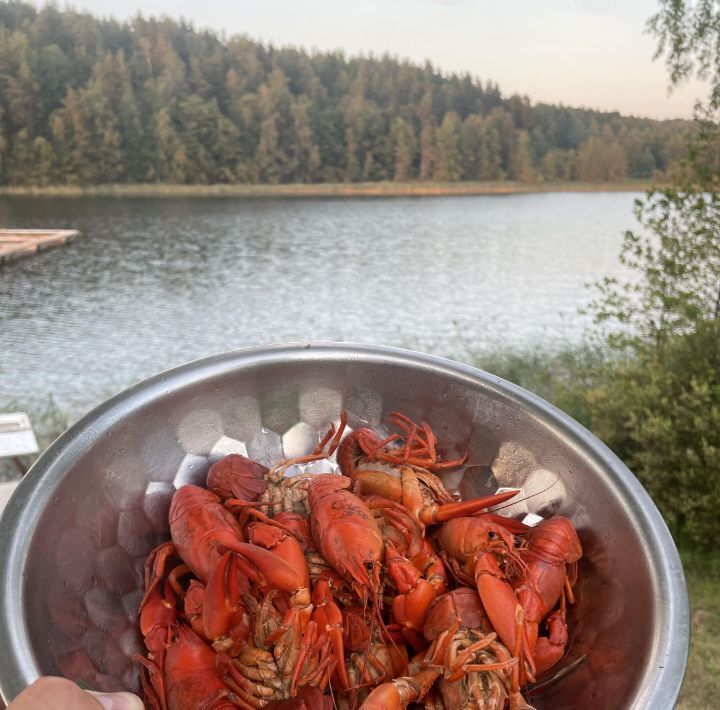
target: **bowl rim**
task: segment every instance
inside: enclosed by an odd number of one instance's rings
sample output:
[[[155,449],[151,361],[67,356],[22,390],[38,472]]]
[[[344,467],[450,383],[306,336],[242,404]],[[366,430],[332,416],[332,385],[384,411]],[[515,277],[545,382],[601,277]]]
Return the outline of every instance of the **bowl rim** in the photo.
[[[134,411],[158,398],[210,378],[225,375],[236,370],[291,361],[351,360],[398,365],[414,365],[423,369],[480,384],[503,398],[513,401],[578,448],[599,468],[606,472],[610,483],[630,509],[637,528],[642,532],[653,586],[659,593],[657,627],[646,669],[633,703],[633,707],[673,708],[679,693],[687,662],[690,635],[688,595],[682,564],[672,537],[655,504],[637,479],[615,454],[586,428],[553,405],[521,387],[477,368],[448,359],[394,347],[350,343],[307,342],[250,347],[208,356],[168,369],[128,387],[91,410],[67,430],[40,456],[20,483],[0,517],[0,602],[0,647],[6,651],[0,658],[0,693],[6,704],[41,674],[30,645],[22,607],[25,588],[24,565],[40,512],[50,501],[69,463],[88,448],[110,426]]]

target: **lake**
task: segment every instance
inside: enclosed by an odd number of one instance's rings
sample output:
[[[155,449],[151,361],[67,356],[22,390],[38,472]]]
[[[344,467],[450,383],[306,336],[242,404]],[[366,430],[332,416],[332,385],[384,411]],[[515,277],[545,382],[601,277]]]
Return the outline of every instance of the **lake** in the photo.
[[[11,399],[29,408],[49,394],[74,417],[136,380],[197,357],[246,346],[291,341],[327,340],[396,345],[447,355],[468,349],[551,347],[580,341],[589,319],[577,313],[593,296],[585,285],[603,276],[621,274],[618,256],[623,230],[633,225],[633,193],[551,193],[539,194],[421,198],[289,199],[259,198],[0,198],[0,224],[5,227],[77,228],[82,235],[69,246],[0,267],[0,404]]]

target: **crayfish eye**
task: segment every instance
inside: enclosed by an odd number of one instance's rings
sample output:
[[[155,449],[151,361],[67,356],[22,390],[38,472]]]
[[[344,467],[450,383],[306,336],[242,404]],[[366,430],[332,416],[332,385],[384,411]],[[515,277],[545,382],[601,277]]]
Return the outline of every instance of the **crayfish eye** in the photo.
[[[496,534],[495,532],[491,530],[491,531],[488,532],[488,538],[492,540],[493,539],[495,539],[497,535]]]
[[[520,547],[522,543],[520,539],[517,537],[515,537],[514,540],[514,547],[518,548]]]

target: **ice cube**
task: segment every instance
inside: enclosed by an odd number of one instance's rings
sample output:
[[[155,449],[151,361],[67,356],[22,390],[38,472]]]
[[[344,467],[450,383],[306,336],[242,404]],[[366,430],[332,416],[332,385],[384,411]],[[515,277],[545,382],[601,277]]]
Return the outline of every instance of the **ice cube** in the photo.
[[[530,512],[541,514],[545,517],[549,517],[557,513],[566,497],[566,487],[559,475],[547,469],[539,468],[532,472],[525,482],[524,491]]]
[[[528,508],[523,489],[518,489],[514,486],[500,487],[496,490],[496,495],[514,490],[518,490],[515,498],[512,498],[505,502],[491,508],[490,510],[506,517],[515,518],[529,514]]]
[[[541,516],[533,513],[529,513],[522,519],[522,523],[530,527],[533,527],[543,521],[545,519]]]
[[[522,487],[526,479],[537,466],[537,462],[534,455],[527,449],[516,442],[508,441],[501,445],[496,456],[491,465],[493,473],[502,486],[513,487]]]

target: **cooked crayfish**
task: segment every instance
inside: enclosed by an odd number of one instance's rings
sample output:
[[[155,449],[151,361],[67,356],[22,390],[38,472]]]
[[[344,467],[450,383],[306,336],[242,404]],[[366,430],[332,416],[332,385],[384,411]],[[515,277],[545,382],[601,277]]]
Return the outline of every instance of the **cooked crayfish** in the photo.
[[[400,413],[391,413],[388,417],[388,422],[400,429],[401,433],[395,433],[383,439],[374,430],[367,428],[357,429],[347,436],[338,447],[337,460],[343,474],[361,485],[363,493],[377,495],[400,503],[424,525],[441,523],[455,517],[473,514],[504,502],[515,495],[518,491],[510,491],[494,496],[458,502],[446,489],[436,472],[457,467],[464,463],[466,456],[450,461],[443,461],[436,449],[436,438],[430,426],[424,422],[418,425]]]
[[[428,641],[436,642],[446,636],[446,655],[443,663],[444,671],[437,685],[446,707],[451,708],[502,708],[508,702],[512,710],[518,710],[529,707],[519,691],[518,659],[499,641],[486,615],[479,597],[475,591],[465,587],[461,587],[438,598],[431,608],[424,632]]]
[[[341,413],[339,427],[332,426],[309,455],[279,461],[271,467],[232,453],[210,467],[206,488],[185,485],[174,494],[169,514],[171,540],[157,547],[147,558],[139,624],[149,656],[139,659],[144,696],[152,710],[177,710],[230,708],[292,710],[404,709],[415,702],[436,710],[454,708],[529,709],[522,693],[527,684],[558,662],[567,649],[567,605],[573,602],[573,587],[582,550],[575,529],[567,518],[553,517],[532,528],[487,511],[517,494],[515,490],[482,499],[459,501],[445,489],[438,472],[463,465],[465,458],[444,459],[430,425],[394,413],[388,423],[398,431],[385,437],[366,427],[345,434],[347,414]],[[335,453],[343,475],[303,473],[302,465],[325,459]]]
[[[438,533],[438,541],[456,575],[464,581],[474,580],[486,611],[497,633],[508,648],[522,647],[529,668],[521,667],[521,675],[531,677],[552,667],[563,655],[567,641],[566,614],[566,599],[573,600],[571,583],[566,565],[576,563],[582,553],[580,543],[574,528],[566,517],[553,517],[528,530],[524,540],[515,537],[503,527],[480,517],[450,520]],[[538,638],[538,627],[551,611],[548,623],[550,636]],[[518,614],[523,618],[522,635],[518,638]],[[560,610],[552,611],[560,599]]]
[[[282,511],[307,516],[309,512],[307,500],[307,484],[314,474],[302,473],[286,477],[288,470],[301,464],[306,464],[325,459],[332,455],[339,445],[347,424],[347,414],[342,412],[337,430],[333,424],[313,451],[308,455],[281,460],[270,469],[255,461],[239,455],[230,455],[213,464],[208,473],[208,487],[224,500],[232,507],[243,507],[249,505],[266,510],[268,516],[273,517]]]

